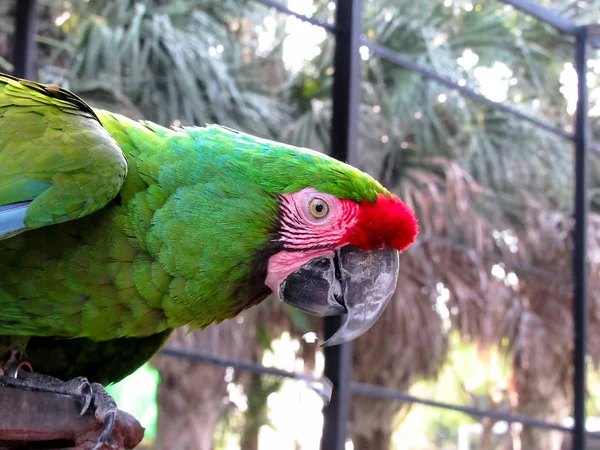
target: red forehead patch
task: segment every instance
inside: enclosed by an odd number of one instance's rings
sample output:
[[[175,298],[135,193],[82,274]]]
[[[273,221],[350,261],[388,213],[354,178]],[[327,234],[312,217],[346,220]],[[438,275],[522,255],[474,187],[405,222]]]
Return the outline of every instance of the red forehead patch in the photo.
[[[389,247],[402,251],[409,247],[415,240],[419,232],[418,222],[413,211],[396,196],[389,197],[379,195],[375,204],[365,201],[361,202],[357,222],[347,233],[345,239],[352,245],[365,250],[370,250]]]

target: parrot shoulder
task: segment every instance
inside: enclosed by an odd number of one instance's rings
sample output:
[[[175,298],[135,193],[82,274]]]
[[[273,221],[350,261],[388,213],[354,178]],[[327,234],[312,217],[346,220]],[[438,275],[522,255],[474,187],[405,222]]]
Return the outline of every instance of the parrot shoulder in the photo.
[[[0,74],[0,240],[29,230],[77,219],[101,209],[118,195],[127,174],[127,160],[119,145],[101,123],[94,110],[74,94],[57,86],[45,85]]]

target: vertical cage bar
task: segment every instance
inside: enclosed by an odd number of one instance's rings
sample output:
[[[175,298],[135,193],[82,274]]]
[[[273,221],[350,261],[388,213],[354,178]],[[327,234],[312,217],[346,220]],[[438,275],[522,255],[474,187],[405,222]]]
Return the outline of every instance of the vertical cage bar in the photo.
[[[37,0],[20,0],[16,1],[14,44],[13,51],[14,76],[31,79],[34,78],[35,58],[36,58],[35,38],[37,22]]]
[[[337,1],[336,18],[334,69],[332,95],[331,147],[333,157],[351,164],[356,164],[356,154],[358,135],[358,121],[360,98],[360,66],[361,62],[359,50],[361,43],[362,21],[362,0],[341,0]]]
[[[574,409],[573,450],[586,450],[585,418],[586,372],[586,342],[587,276],[586,259],[588,199],[588,139],[589,131],[588,108],[588,92],[586,81],[588,52],[587,27],[580,27],[576,33],[575,51],[576,57],[576,70],[578,78],[578,98],[575,123],[575,213],[573,271],[574,280],[573,303],[574,345],[574,387]]]
[[[362,18],[362,0],[337,0],[336,18],[334,68],[332,95],[333,104],[332,109],[331,138],[332,156],[340,160],[356,164],[358,133],[358,120],[360,96],[360,65],[359,48],[361,44]],[[347,434],[347,424],[349,420],[351,397],[350,383],[352,376],[352,347],[350,342],[341,345],[325,348],[325,375],[333,382],[333,393],[331,401],[325,412],[325,420],[321,448],[325,450],[344,450]],[[330,338],[340,326],[342,321],[341,317],[326,317],[325,322],[325,337]]]
[[[333,383],[333,388],[331,400],[325,412],[323,433],[321,445],[321,450],[344,450],[347,436],[347,431],[351,402],[351,391],[350,386],[352,374],[352,343],[347,343],[332,347],[324,348],[325,360],[325,367],[324,374]],[[325,319],[325,335],[328,339],[339,327],[341,323],[341,316],[332,316]]]

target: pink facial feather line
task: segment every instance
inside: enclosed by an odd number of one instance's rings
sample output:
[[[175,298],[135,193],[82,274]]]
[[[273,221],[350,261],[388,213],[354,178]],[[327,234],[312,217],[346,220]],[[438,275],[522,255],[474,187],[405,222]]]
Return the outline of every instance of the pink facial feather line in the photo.
[[[280,240],[286,249],[295,250],[305,250],[317,247],[336,246],[349,230],[356,222],[359,214],[359,205],[354,202],[338,199],[332,195],[320,193],[311,187],[295,193],[283,195],[280,220]],[[324,200],[329,206],[329,213],[324,219],[316,219],[312,217],[309,210],[311,201],[314,197]]]
[[[265,284],[277,295],[280,283],[292,273],[313,259],[332,254],[336,249],[349,244],[365,250],[372,250],[388,247],[403,251],[414,242],[418,233],[418,223],[413,211],[396,196],[388,197],[380,194],[375,203],[364,201],[359,204],[350,200],[342,200],[328,194],[321,193],[313,188],[306,188],[298,192],[282,195],[279,240],[284,245],[284,249],[269,259]],[[310,202],[315,198],[323,200],[329,205],[329,213],[322,219],[315,219],[310,212]]]

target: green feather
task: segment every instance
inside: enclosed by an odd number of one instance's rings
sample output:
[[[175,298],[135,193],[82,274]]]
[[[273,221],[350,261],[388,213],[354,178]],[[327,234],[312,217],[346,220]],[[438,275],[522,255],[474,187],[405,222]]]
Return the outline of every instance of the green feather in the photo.
[[[27,210],[25,225],[29,228],[37,228],[79,218],[101,209],[118,194],[127,173],[127,164],[123,153],[116,142],[102,126],[94,112],[77,97],[65,90],[49,87],[0,75],[0,206],[33,199]]]

